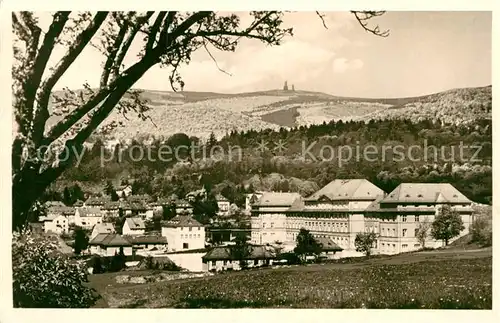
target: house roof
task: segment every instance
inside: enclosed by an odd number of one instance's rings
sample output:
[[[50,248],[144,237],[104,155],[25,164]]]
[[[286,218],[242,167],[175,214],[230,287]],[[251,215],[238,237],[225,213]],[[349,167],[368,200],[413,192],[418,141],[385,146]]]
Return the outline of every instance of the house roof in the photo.
[[[145,225],[144,222],[141,218],[133,217],[135,218],[126,218],[126,222],[130,229],[133,230],[140,230],[145,229]]]
[[[219,247],[214,247],[203,256],[202,259],[210,261],[217,260],[235,260],[235,256],[231,253],[231,249],[235,246],[221,246]],[[255,245],[249,245],[249,249],[250,253],[246,259],[250,260],[251,259],[271,259],[276,257],[274,252],[269,248],[265,246]]]
[[[47,212],[50,213],[58,213],[64,215],[74,215],[75,211],[75,208],[72,207],[55,205],[56,206],[52,206],[48,207]]]
[[[92,206],[93,205],[101,206],[110,201],[110,197],[108,196],[104,196],[106,197],[90,197],[86,200],[84,204]]]
[[[110,202],[106,202],[103,206],[103,209],[106,210],[112,210],[119,209],[121,207],[122,203],[119,201],[108,201]]]
[[[99,223],[94,226],[93,231],[96,231],[98,235],[99,234],[115,233],[115,231],[114,226],[110,223]]]
[[[63,202],[59,201],[47,201],[46,203],[45,201],[45,206],[48,207],[56,207],[56,206],[60,207],[64,207],[66,206]]]
[[[382,200],[381,203],[465,203],[472,203],[469,199],[449,183],[402,183]]]
[[[58,213],[54,213],[52,214],[48,214],[48,215],[44,217],[40,217],[39,221],[40,220],[42,222],[48,221],[52,221],[60,217],[64,218],[66,220],[67,218],[63,215]]]
[[[317,201],[323,198],[330,200],[373,200],[378,196],[383,195],[384,191],[372,183],[365,179],[337,179],[332,181],[315,193],[305,199],[305,201]]]
[[[126,199],[130,202],[148,202],[153,200],[153,199],[150,195],[146,194],[141,194],[143,195],[131,195]]]
[[[264,192],[260,198],[254,205],[261,206],[291,206],[296,199],[302,196],[298,193],[292,193],[288,192],[284,193],[280,192]]]
[[[98,216],[102,215],[102,213],[101,209],[93,207],[82,207],[77,209],[79,216]]]
[[[176,200],[175,203],[176,207],[192,207],[192,205],[188,202],[186,200],[180,199],[178,200]]]
[[[95,237],[88,243],[91,245],[97,245],[109,247],[114,246],[131,246],[131,243],[121,236],[115,233],[103,233],[99,234]]]
[[[82,200],[78,200],[72,205],[75,207],[83,206],[84,202]]]
[[[166,237],[155,235],[144,235],[140,236],[124,236],[124,238],[132,244],[134,245],[141,244],[139,245],[146,244],[167,244],[167,240]]]
[[[324,251],[342,251],[343,249],[334,242],[331,238],[321,237],[316,237],[315,239],[321,246],[321,250]]]
[[[165,222],[163,226],[168,227],[203,227],[203,225],[199,222],[190,216],[180,215],[175,217],[170,220]]]
[[[217,194],[215,198],[216,198],[216,201],[221,202],[228,202],[229,200],[222,195],[221,194]]]

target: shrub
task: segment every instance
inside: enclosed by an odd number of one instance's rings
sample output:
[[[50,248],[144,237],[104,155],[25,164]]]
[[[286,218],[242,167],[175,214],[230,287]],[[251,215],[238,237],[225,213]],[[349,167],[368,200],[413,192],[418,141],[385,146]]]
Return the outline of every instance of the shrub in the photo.
[[[469,229],[471,236],[471,241],[476,243],[483,247],[492,246],[492,224],[490,220],[485,216],[481,216],[476,219],[472,224]]]
[[[14,233],[12,244],[13,278],[13,299],[15,307],[42,308],[86,308],[92,306],[99,297],[92,289],[84,285],[87,281],[86,267],[82,263],[66,258],[57,251],[55,244],[41,238],[36,238],[28,233]]]

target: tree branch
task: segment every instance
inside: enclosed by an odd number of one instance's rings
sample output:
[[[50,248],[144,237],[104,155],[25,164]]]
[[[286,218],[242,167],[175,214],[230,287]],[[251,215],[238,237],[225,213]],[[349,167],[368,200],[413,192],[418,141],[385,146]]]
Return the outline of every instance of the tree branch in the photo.
[[[155,11],[150,11],[142,17],[138,18],[137,22],[131,29],[130,33],[126,38],[123,45],[120,50],[118,54],[112,69],[111,76],[112,81],[117,78],[119,74],[119,70],[128,51],[130,47],[138,32],[145,23],[151,18]]]
[[[146,45],[145,50],[146,53],[152,50],[155,42],[156,41],[156,37],[163,21],[164,17],[166,16],[167,12],[161,11],[156,18],[154,23],[149,32],[148,39],[148,41]]]
[[[379,26],[377,25],[373,28],[369,27],[367,21],[375,17],[383,16],[382,15],[386,13],[384,12],[386,11],[351,11],[351,12],[355,17],[364,30],[377,36],[384,37],[390,36],[389,35],[389,31],[388,29],[383,31],[381,31]]]
[[[41,91],[38,99],[38,103],[40,110],[40,116],[37,121],[37,128],[42,130],[42,136],[44,130],[46,121],[49,117],[48,112],[48,102],[53,88],[58,81],[76,59],[81,53],[85,47],[90,41],[94,35],[98,30],[106,18],[108,13],[106,12],[98,12],[95,16],[93,20],[85,30],[79,34],[73,44],[71,45],[66,54],[60,61],[54,69],[53,73],[45,80],[41,87]]]
[[[111,71],[115,62],[116,56],[122,44],[129,27],[127,23],[122,23],[118,32],[108,53],[107,58],[105,62],[101,76],[100,85],[101,88],[106,86],[108,82]],[[114,19],[119,19],[118,17],[114,17]]]
[[[325,29],[329,29],[328,28],[326,24],[324,19],[325,15],[320,13],[319,11],[315,11],[316,15],[320,18]]]

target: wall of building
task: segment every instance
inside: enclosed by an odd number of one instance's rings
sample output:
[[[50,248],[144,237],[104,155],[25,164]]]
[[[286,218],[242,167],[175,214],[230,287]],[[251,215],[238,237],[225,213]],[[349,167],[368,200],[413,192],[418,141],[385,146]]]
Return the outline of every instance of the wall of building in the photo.
[[[168,258],[172,260],[176,265],[190,271],[196,272],[200,272],[204,271],[202,260],[202,257],[207,253],[204,252],[200,253],[185,253],[171,254],[167,254]]]
[[[205,247],[205,227],[178,227],[174,228],[168,227],[162,227],[162,236],[167,237],[168,249],[170,251],[175,251],[197,249],[201,249]],[[185,248],[184,243],[187,243],[187,248]]]

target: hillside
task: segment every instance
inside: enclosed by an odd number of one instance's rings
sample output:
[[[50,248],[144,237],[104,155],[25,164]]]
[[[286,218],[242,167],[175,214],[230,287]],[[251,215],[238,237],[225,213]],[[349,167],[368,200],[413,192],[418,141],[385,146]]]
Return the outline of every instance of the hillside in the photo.
[[[180,132],[206,139],[212,131],[219,138],[232,130],[262,130],[267,128],[274,129],[323,123],[333,120],[360,120],[409,118],[413,120],[438,118],[447,122],[460,123],[491,117],[491,86],[486,87],[457,89],[419,97],[379,99],[340,97],[318,92],[273,90],[257,92],[233,94],[225,94],[209,92],[185,92],[179,93],[144,90],[142,97],[148,101],[150,121],[143,121],[133,115],[125,117],[116,111],[106,120],[103,126],[113,121],[123,121],[123,126],[116,129],[112,136],[118,139],[128,139],[139,134],[147,134],[168,136]],[[60,116],[49,119],[49,125],[57,121]]]

